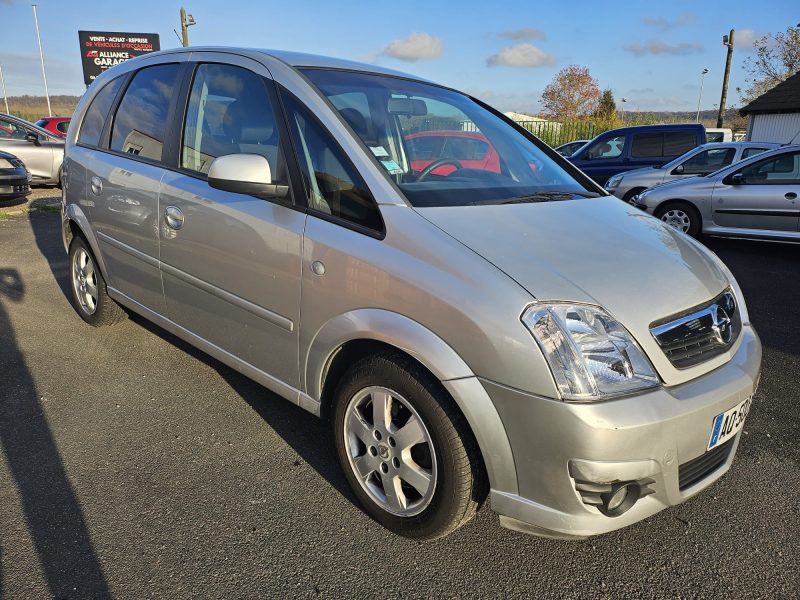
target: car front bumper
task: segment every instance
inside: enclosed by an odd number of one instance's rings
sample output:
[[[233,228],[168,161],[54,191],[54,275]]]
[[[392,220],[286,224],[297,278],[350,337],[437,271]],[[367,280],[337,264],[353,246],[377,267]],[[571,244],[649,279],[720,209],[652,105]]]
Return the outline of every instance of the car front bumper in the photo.
[[[760,376],[761,348],[757,335],[749,324],[742,331],[737,352],[727,364],[699,378],[681,385],[611,401],[579,404],[537,397],[482,379],[482,383],[498,411],[511,444],[518,481],[518,494],[493,489],[490,496],[493,509],[501,515],[501,524],[512,529],[549,537],[580,538],[604,533],[629,525],[685,500],[710,485],[729,469],[737,448],[741,431],[728,445],[728,452],[691,485],[679,485],[679,469],[705,454],[714,418],[745,400],[754,393]],[[622,481],[643,481],[649,494],[636,501],[630,509],[618,516],[606,516],[596,506],[585,504],[575,483],[607,484]],[[688,466],[703,465],[702,459]]]
[[[9,169],[4,173],[0,173],[0,199],[4,199],[22,197],[26,196],[31,193],[29,173],[24,169]]]

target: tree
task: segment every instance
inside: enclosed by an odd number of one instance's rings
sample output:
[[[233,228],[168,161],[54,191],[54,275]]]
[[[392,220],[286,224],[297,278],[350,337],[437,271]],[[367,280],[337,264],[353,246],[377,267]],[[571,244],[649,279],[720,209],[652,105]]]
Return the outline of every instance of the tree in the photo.
[[[592,115],[592,118],[596,126],[598,131],[606,130],[615,128],[619,126],[620,122],[615,101],[613,96],[613,92],[609,89],[603,91],[596,108]]]
[[[542,104],[545,113],[551,116],[567,120],[587,117],[593,113],[597,107],[601,94],[597,82],[591,75],[588,68],[575,65],[570,65],[557,73],[549,84],[545,87],[542,97]]]
[[[743,93],[742,98],[745,103],[749,102],[800,71],[800,27],[789,27],[786,31],[775,34],[768,34],[754,41],[753,46],[755,54],[746,58],[743,65],[746,75],[747,88]]]

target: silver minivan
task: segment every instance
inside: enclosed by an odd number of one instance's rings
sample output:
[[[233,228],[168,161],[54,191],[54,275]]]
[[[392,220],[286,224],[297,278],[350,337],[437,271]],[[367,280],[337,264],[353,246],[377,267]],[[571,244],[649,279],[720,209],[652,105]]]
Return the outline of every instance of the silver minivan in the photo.
[[[759,377],[762,351],[737,283],[722,261],[691,238],[610,195],[543,143],[484,103],[457,91],[381,67],[295,53],[197,47],[155,53],[123,63],[100,76],[81,99],[68,134],[64,175],[63,232],[75,309],[89,325],[109,325],[125,317],[123,308],[141,315],[331,424],[336,453],[350,486],[368,514],[396,533],[421,540],[443,536],[468,521],[487,497],[506,528],[573,540],[632,524],[698,493],[729,470]],[[460,159],[443,153],[449,144],[430,144],[428,131],[458,139]]]

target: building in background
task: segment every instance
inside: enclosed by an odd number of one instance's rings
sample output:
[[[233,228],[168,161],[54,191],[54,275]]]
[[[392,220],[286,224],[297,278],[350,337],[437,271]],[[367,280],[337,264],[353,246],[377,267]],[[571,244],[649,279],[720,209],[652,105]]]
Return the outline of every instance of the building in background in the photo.
[[[740,114],[750,116],[747,135],[747,141],[770,142],[785,144],[800,142],[800,73],[798,73],[763,94],[741,109]]]

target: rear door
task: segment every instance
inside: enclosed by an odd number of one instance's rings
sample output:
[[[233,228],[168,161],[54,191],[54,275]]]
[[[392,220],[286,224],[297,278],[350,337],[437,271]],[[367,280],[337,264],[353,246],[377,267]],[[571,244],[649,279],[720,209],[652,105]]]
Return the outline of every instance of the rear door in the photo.
[[[169,63],[146,67],[137,71],[129,81],[114,114],[110,130],[110,143],[104,148],[92,150],[92,156],[86,165],[87,197],[91,205],[91,217],[108,271],[109,285],[139,304],[160,314],[164,312],[163,290],[158,262],[158,192],[160,181],[165,172],[163,165],[169,141],[167,133],[179,85],[180,63]]]
[[[168,318],[198,337],[275,379],[296,389],[299,385],[298,362],[298,331],[300,308],[301,251],[306,214],[293,205],[292,196],[273,201],[209,187],[206,174],[214,157],[240,153],[261,154],[269,160],[273,182],[289,185],[285,125],[280,117],[270,72],[260,63],[230,54],[203,54],[201,63],[195,66],[181,132],[179,153],[175,156],[176,169],[167,173],[161,181],[159,220],[161,265]]]
[[[646,132],[633,134],[630,149],[630,168],[637,168],[664,164],[685,153],[698,145],[697,137],[694,131],[662,131],[660,132]]]
[[[747,166],[738,171],[743,179],[741,184],[733,185],[732,175],[725,178],[714,190],[713,203],[713,219],[719,226],[741,229],[766,230],[788,232],[798,231],[800,220],[800,150],[775,155]]]

